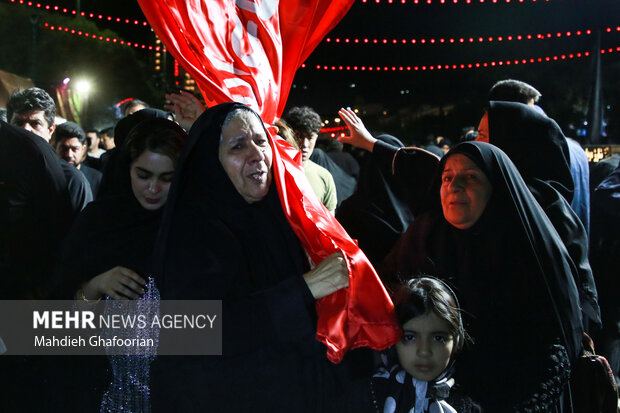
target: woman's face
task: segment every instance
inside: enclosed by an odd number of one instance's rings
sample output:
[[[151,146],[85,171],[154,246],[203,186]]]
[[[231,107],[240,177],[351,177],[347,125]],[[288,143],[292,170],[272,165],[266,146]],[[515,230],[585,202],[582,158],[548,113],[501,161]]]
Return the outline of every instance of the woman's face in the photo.
[[[272,163],[272,150],[262,125],[258,118],[252,114],[234,117],[222,131],[222,136],[219,148],[219,160],[231,181],[241,196],[249,203],[257,202],[264,198],[268,193],[272,177],[271,167]]]
[[[168,156],[153,152],[147,150],[132,162],[130,168],[130,173],[132,190],[135,197],[143,208],[154,211],[162,207],[166,202],[174,171],[174,165],[172,161]]]
[[[454,154],[447,159],[442,175],[442,183],[440,192],[442,207],[445,219],[453,226],[460,229],[467,229],[474,225],[482,214],[492,193],[492,186],[484,172],[467,156],[460,154]]]

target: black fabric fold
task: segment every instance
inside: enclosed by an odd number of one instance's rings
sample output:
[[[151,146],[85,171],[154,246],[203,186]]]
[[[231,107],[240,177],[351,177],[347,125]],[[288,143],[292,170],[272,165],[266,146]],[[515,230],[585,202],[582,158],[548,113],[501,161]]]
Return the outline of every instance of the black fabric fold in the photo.
[[[360,175],[355,193],[350,197],[342,202],[337,212],[336,217],[353,239],[357,239],[360,247],[374,265],[382,261],[390,250],[398,238],[408,227],[413,220],[413,214],[405,201],[403,188],[396,182],[391,170],[385,171],[372,154],[365,158],[360,170]],[[390,135],[378,135],[378,139],[398,148],[403,146],[402,142]]]

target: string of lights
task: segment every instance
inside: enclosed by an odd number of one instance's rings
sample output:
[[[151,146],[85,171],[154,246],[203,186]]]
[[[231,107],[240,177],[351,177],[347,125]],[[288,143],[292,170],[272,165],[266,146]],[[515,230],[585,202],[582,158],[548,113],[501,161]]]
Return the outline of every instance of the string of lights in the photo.
[[[510,41],[521,40],[546,39],[568,37],[590,35],[593,33],[593,29],[580,30],[551,33],[523,34],[513,35],[481,37],[483,36],[471,37],[447,38],[420,38],[402,39],[354,38],[328,37],[323,40],[327,43],[375,45],[386,45],[429,44],[455,44]],[[620,26],[614,28],[609,26],[603,30],[608,33],[615,31],[620,33]]]
[[[81,11],[79,15],[87,18],[127,24],[138,26],[149,27],[148,22],[118,17],[106,16],[98,13],[86,12]],[[56,5],[49,5],[23,0],[9,0],[10,2],[30,7],[72,15],[77,15],[78,13],[76,10],[70,9]]]
[[[486,62],[479,62],[464,64],[448,64],[405,66],[355,66],[349,65],[345,66],[341,65],[337,66],[333,65],[312,65],[302,64],[300,68],[330,71],[355,71],[378,72],[416,71],[453,70],[495,67],[541,63],[587,57],[592,54],[588,51],[581,52],[525,59],[517,59],[501,60]],[[604,54],[620,52],[620,45],[614,48],[602,49],[599,53]]]
[[[544,3],[551,1],[549,0],[433,0],[383,0],[383,2],[390,4],[398,3],[405,4],[409,3],[414,4],[443,4],[441,5],[450,4],[469,4],[476,3],[480,4],[487,3],[493,4],[500,3],[521,3],[530,2],[537,3],[535,2]],[[382,0],[361,0],[361,3],[381,3]]]
[[[45,22],[42,27],[49,30],[54,31],[58,31],[68,33],[77,36],[81,36],[87,38],[96,39],[102,41],[113,43],[145,50],[160,51],[166,52],[166,49],[158,46],[147,45],[134,42],[126,41],[115,38],[107,37],[86,32],[81,30],[71,29],[67,27],[59,26],[55,26],[47,22]]]
[[[410,44],[425,45],[442,44],[464,44],[469,43],[496,42],[520,40],[536,40],[587,35],[592,35],[592,29],[570,31],[550,33],[523,34],[499,36],[474,36],[454,38],[431,38],[389,39],[385,38],[381,39],[377,38],[342,38],[338,37],[334,38],[328,37],[323,41],[327,43],[348,44],[396,45],[399,44],[405,45]],[[107,16],[95,13],[80,12],[79,15],[89,18],[135,25],[142,26],[148,26],[148,22],[117,17]],[[72,10],[55,5],[45,5],[38,3],[22,0],[9,0],[10,2],[36,8],[76,15],[76,10]],[[497,3],[500,0],[461,0],[467,3],[476,2],[484,3],[486,1]],[[616,27],[608,27],[604,29],[607,32],[615,31],[620,32],[620,26]],[[440,0],[440,3],[452,2],[457,4],[459,0]],[[429,4],[433,0],[424,0]],[[526,0],[515,0],[514,1],[523,2]],[[509,3],[512,0],[503,0]],[[378,3],[381,0],[373,0]],[[419,0],[413,0],[416,4]],[[363,3],[369,0],[362,0]],[[392,0],[387,1],[392,4]],[[530,0],[535,2],[538,0]],[[402,0],[403,3],[407,0]]]
[[[550,0],[361,0],[362,4],[373,3],[378,4],[382,2],[389,4],[412,4],[416,5],[421,4],[440,4],[444,5],[449,4],[482,4],[486,3],[490,4],[505,3],[524,3],[528,2],[537,3],[535,2],[543,3],[550,2]],[[79,15],[90,18],[143,26],[148,26],[148,22],[117,17],[107,16],[98,13],[86,12],[80,12]],[[46,10],[51,11],[58,11],[66,14],[77,15],[77,11],[56,5],[47,5],[30,1],[20,0],[9,0],[10,2]]]

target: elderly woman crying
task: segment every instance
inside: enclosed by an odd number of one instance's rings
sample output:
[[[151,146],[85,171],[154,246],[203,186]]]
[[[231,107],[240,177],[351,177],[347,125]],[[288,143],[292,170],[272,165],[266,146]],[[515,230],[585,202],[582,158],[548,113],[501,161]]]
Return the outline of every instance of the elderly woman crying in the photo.
[[[225,103],[206,110],[190,131],[190,143],[181,162],[181,170],[172,187],[158,247],[161,260],[161,270],[157,279],[163,299],[223,300],[223,354],[219,356],[184,357],[160,357],[155,364],[153,374],[153,411],[169,411],[172,407],[181,411],[328,411],[336,407],[348,377],[347,363],[333,364],[326,358],[326,347],[317,340],[317,313],[314,302],[349,286],[349,272],[343,254],[331,254],[311,269],[299,236],[306,229],[292,227],[288,219],[295,206],[288,187],[281,189],[274,175],[275,151],[259,116],[247,107],[237,103]],[[330,219],[318,213],[317,220]]]

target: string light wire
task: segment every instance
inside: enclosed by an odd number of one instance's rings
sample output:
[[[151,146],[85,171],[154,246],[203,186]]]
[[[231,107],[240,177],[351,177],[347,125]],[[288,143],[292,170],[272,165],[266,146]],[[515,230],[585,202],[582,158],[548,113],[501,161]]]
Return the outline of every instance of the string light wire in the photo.
[[[428,71],[455,70],[510,66],[558,61],[575,59],[590,56],[591,52],[585,51],[583,52],[569,53],[535,58],[523,59],[496,60],[488,62],[477,62],[464,64],[445,64],[405,66],[391,66],[343,65],[312,65],[302,64],[300,68],[330,71],[356,71],[369,72]],[[620,52],[620,46],[600,50],[600,54],[606,54]]]

